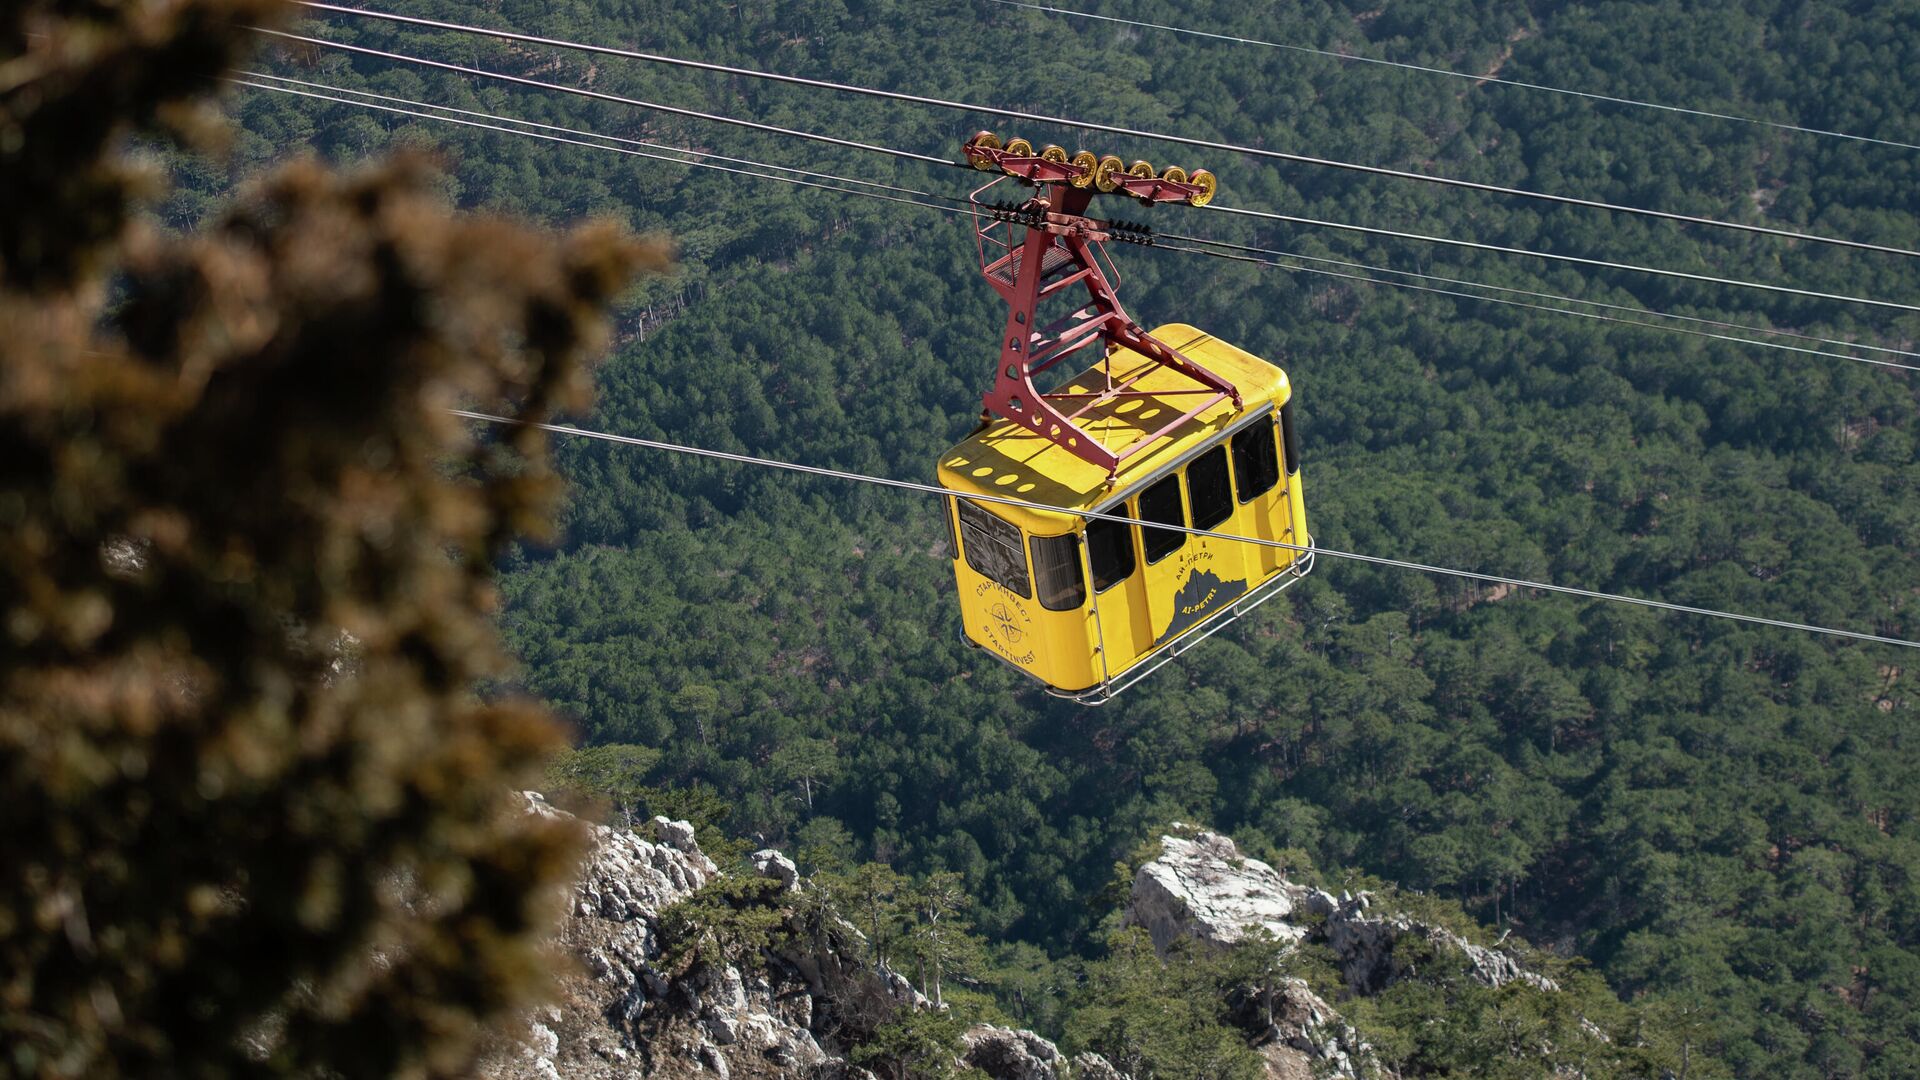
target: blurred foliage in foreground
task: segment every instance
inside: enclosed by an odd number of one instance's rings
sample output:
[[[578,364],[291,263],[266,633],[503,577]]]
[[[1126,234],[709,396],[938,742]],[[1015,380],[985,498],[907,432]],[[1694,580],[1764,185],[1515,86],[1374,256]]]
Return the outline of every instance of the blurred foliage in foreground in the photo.
[[[557,484],[535,433],[479,444],[443,408],[462,401],[535,419],[584,402],[583,359],[602,341],[602,309],[639,268],[662,266],[665,255],[604,226],[553,236],[502,220],[455,216],[418,159],[337,175],[310,163],[281,168],[194,237],[168,238],[131,223],[140,174],[117,151],[129,133],[212,131],[194,109],[252,41],[241,26],[278,16],[265,0],[8,5],[0,24],[0,514],[0,1076],[462,1075],[483,1022],[542,993],[545,962],[536,951],[579,844],[573,830],[515,810],[509,797],[557,737],[540,706],[476,701],[473,681],[500,670],[490,567],[508,542],[548,521]]]

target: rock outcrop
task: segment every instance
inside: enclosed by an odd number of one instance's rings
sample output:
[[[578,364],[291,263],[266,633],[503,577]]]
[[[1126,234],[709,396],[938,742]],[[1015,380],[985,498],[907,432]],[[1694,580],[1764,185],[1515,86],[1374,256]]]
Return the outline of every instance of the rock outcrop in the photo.
[[[857,1077],[863,1073],[823,1047],[815,1033],[816,1001],[802,972],[776,958],[763,966],[711,968],[677,979],[662,968],[659,916],[670,905],[689,896],[718,875],[718,867],[699,849],[691,824],[659,818],[650,823],[651,842],[630,831],[594,826],[592,850],[573,891],[571,911],[555,944],[560,961],[573,969],[562,978],[562,1002],[529,1020],[518,1055],[502,1055],[488,1072],[501,1080],[612,1080],[616,1078],[687,1075],[688,1064],[721,1077]],[[539,794],[527,793],[529,812],[559,815]]]
[[[1242,1001],[1235,1018],[1243,1029],[1253,1033],[1252,1043],[1266,1062],[1271,1080],[1305,1080],[1324,1077],[1347,1078],[1390,1075],[1378,1066],[1371,1048],[1331,1005],[1314,993],[1302,979],[1282,979],[1269,1001],[1254,996]]]
[[[1159,855],[1137,869],[1123,924],[1145,928],[1161,953],[1183,938],[1218,947],[1233,946],[1260,931],[1286,949],[1308,939],[1331,948],[1350,994],[1373,995],[1404,979],[1418,977],[1427,958],[1449,958],[1463,964],[1474,979],[1493,988],[1518,979],[1545,991],[1557,989],[1552,981],[1525,969],[1509,954],[1473,944],[1447,928],[1424,924],[1402,913],[1371,914],[1372,894],[1334,896],[1326,891],[1290,882],[1269,864],[1242,855],[1230,838],[1209,832],[1163,836]],[[1371,1050],[1337,1010],[1298,979],[1286,979],[1267,992],[1246,995],[1234,1015],[1266,1060],[1271,1078],[1356,1077],[1384,1073]]]
[[[1546,990],[1558,989],[1550,979],[1527,971],[1509,954],[1475,945],[1447,928],[1423,924],[1402,913],[1369,915],[1375,898],[1368,892],[1336,898],[1326,891],[1291,882],[1265,862],[1243,856],[1229,837],[1202,831],[1191,836],[1163,836],[1159,855],[1138,869],[1123,924],[1145,927],[1161,952],[1177,939],[1189,938],[1217,946],[1233,945],[1259,929],[1283,944],[1297,943],[1312,934],[1326,943],[1340,960],[1350,990],[1369,995],[1417,972],[1405,943],[1418,938],[1433,953],[1463,958],[1475,979],[1493,988],[1517,979]]]
[[[1217,945],[1234,945],[1255,930],[1263,930],[1284,944],[1296,942],[1307,934],[1305,914],[1325,917],[1338,906],[1333,897],[1321,891],[1293,884],[1263,861],[1242,857],[1231,839],[1203,831],[1191,837],[1163,836],[1161,855],[1137,869],[1124,924],[1144,927],[1162,953],[1177,939],[1190,938]]]
[[[1068,1060],[1054,1043],[1031,1032],[982,1024],[973,1027],[963,1037],[965,1051],[960,1063],[978,1070],[995,1080],[1127,1080],[1126,1076],[1098,1054],[1082,1053]]]
[[[1343,976],[1354,993],[1376,994],[1399,980],[1419,975],[1419,961],[1411,957],[1420,953],[1459,958],[1468,965],[1468,973],[1477,981],[1494,988],[1517,980],[1547,991],[1559,989],[1553,980],[1527,970],[1509,954],[1474,944],[1447,928],[1422,924],[1403,914],[1367,916],[1373,897],[1365,892],[1342,901],[1327,919],[1323,930],[1328,944],[1341,961]],[[1425,944],[1426,950],[1409,950],[1404,946],[1415,939]]]
[[[499,1080],[602,1080],[711,1077],[727,1080],[874,1080],[871,1073],[847,1060],[835,1037],[863,1009],[930,1006],[903,977],[884,968],[878,972],[834,947],[837,934],[814,935],[814,945],[763,953],[752,963],[705,967],[675,975],[663,962],[661,914],[719,876],[719,868],[700,850],[690,824],[657,818],[645,827],[651,841],[631,831],[594,826],[592,850],[572,893],[570,911],[555,942],[556,962],[567,967],[560,1002],[527,1019],[510,1049],[497,1054],[484,1074]],[[1029,1032],[980,1026],[965,1037],[966,1062],[996,1080],[1129,1080],[1097,1055],[1082,1055],[1069,1064],[1053,1044]],[[755,871],[790,892],[807,888],[791,859],[768,848],[749,857]],[[529,813],[562,814],[536,793],[525,794]],[[857,938],[855,929],[840,923],[838,941]]]
[[[900,1008],[931,1007],[901,975],[857,959],[858,931],[828,914],[805,933],[796,915],[793,943],[734,964],[675,970],[665,961],[661,914],[717,878],[721,871],[699,847],[692,825],[657,817],[643,832],[594,826],[592,851],[572,892],[570,912],[553,946],[564,968],[562,1001],[528,1018],[485,1073],[500,1080],[600,1080],[717,1077],[721,1080],[873,1080],[872,1074],[849,1061],[839,1039]],[[1369,995],[1440,964],[1494,987],[1518,980],[1548,991],[1555,986],[1508,954],[1399,913],[1377,912],[1371,894],[1338,896],[1290,881],[1265,862],[1243,856],[1229,838],[1203,832],[1164,837],[1159,855],[1138,869],[1124,922],[1145,928],[1162,952],[1184,939],[1224,948],[1263,932],[1285,950],[1308,942],[1331,949],[1347,994]],[[1230,1016],[1265,1062],[1270,1079],[1392,1077],[1337,1009],[1299,978],[1279,978],[1266,987],[1248,987],[1227,1001]],[[1054,1043],[1030,1032],[978,1024],[964,1034],[960,1063],[994,1080],[1129,1080],[1106,1060],[1088,1053],[1069,1060]],[[753,871],[803,901],[809,884],[781,852],[764,848],[748,858]],[[560,814],[539,795],[527,794],[529,813]]]

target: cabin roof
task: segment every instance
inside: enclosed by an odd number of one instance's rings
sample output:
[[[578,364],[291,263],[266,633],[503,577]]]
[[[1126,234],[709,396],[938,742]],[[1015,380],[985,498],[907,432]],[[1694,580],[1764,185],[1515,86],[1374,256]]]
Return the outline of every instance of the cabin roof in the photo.
[[[1132,492],[1167,463],[1176,461],[1237,421],[1287,401],[1291,390],[1285,373],[1268,362],[1184,323],[1156,327],[1151,334],[1238,388],[1244,404],[1236,409],[1230,399],[1218,403],[1165,437],[1122,462],[1110,489],[1105,471],[1019,423],[995,417],[987,427],[943,453],[937,469],[939,483],[950,490],[1020,499],[1060,508],[1063,514],[1004,505],[985,504],[992,512],[1037,535],[1055,535],[1071,530],[1078,515]],[[1122,447],[1192,407],[1193,397],[1159,396],[1154,392],[1191,389],[1194,385],[1188,378],[1131,350],[1120,347],[1110,357],[1115,379],[1121,382],[1148,368],[1135,387],[1149,394],[1104,403],[1081,418],[1080,425],[1109,446]],[[1098,363],[1059,388],[1059,392],[1088,392],[1101,384]]]

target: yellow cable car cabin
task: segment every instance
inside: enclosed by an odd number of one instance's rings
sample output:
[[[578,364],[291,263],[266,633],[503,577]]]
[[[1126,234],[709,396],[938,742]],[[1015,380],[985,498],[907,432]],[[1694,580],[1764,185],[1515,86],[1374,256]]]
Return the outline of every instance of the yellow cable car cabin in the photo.
[[[1088,704],[1100,704],[1306,574],[1312,565],[1287,376],[1271,364],[1186,324],[1158,326],[1150,335],[1239,388],[1241,404],[1223,398],[1119,464],[1113,475],[1014,419],[996,418],[941,457],[938,482],[959,497],[946,499],[965,637],[971,642],[1044,683],[1050,692]],[[1124,347],[1110,345],[1104,360],[1079,375],[1063,392],[1092,395],[1108,376],[1147,393],[1102,402],[1079,420],[1081,431],[1112,446],[1124,446],[1187,411],[1179,394],[1193,385],[1181,374]],[[1092,512],[1300,545],[1299,551],[1084,517]],[[1047,511],[968,499],[975,494],[1043,503]]]

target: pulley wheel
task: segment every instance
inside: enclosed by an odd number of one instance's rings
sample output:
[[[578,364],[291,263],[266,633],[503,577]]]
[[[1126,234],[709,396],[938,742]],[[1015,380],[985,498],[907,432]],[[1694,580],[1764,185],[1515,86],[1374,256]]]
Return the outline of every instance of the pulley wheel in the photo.
[[[1074,187],[1083,189],[1094,185],[1095,173],[1099,163],[1099,158],[1090,151],[1080,150],[1071,159],[1072,164],[1081,167],[1084,171],[1079,175],[1072,177],[1070,182]]]
[[[968,140],[968,145],[988,149],[999,149],[1002,145],[1000,140],[991,131],[981,130]],[[973,160],[973,167],[983,170],[990,170],[994,166],[990,163],[978,160]]]
[[[1213,174],[1203,169],[1194,171],[1188,182],[1198,187],[1200,191],[1189,199],[1189,204],[1198,207],[1203,207],[1209,204],[1213,199],[1217,189],[1217,179]]]

